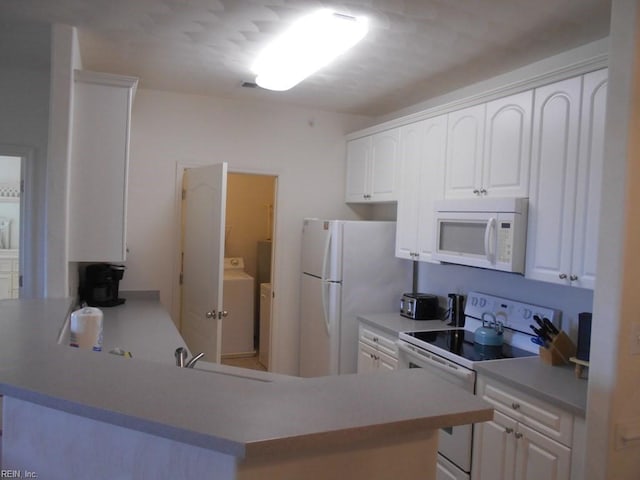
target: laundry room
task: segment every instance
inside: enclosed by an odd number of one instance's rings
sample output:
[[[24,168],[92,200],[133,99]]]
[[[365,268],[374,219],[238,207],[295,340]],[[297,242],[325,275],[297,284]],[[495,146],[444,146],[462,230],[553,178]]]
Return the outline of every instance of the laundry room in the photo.
[[[271,312],[270,291],[272,256],[273,227],[276,181],[276,176],[229,172],[227,180],[227,197],[226,208],[223,301],[224,309],[229,312],[222,322],[222,362],[229,365],[265,370],[269,367],[270,322]]]

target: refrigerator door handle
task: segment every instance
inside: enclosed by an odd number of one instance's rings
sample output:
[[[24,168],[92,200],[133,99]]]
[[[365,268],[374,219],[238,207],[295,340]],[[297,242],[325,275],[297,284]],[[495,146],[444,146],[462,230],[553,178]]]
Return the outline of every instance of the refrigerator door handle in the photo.
[[[326,238],[323,255],[323,261],[321,277],[323,281],[329,279],[329,264],[331,259],[329,254],[330,252],[333,234],[333,230],[329,230],[329,232]]]
[[[330,282],[322,281],[322,310],[323,318],[327,333],[328,337],[331,335],[330,322],[330,318],[328,308],[328,294],[331,286]]]

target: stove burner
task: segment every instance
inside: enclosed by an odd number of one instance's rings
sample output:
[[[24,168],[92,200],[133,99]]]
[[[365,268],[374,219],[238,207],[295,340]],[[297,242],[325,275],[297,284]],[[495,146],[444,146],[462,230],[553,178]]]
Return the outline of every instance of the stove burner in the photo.
[[[437,347],[471,361],[477,361],[534,356],[534,353],[514,347],[506,343],[501,346],[488,346],[475,344],[473,340],[474,336],[473,332],[460,329],[455,330],[437,331],[427,331],[405,332],[405,334],[416,339],[419,343],[423,342]]]

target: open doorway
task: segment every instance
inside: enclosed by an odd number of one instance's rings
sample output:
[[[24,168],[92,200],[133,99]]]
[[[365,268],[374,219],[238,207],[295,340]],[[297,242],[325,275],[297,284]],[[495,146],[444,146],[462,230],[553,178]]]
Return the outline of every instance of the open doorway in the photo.
[[[272,259],[277,177],[269,175],[229,172],[227,180],[227,193],[225,239],[225,264],[223,298],[225,309],[229,311],[229,316],[223,320],[222,333],[222,364],[269,371],[269,348],[271,341],[271,297]]]
[[[20,253],[19,248],[20,242],[21,204],[20,206],[22,170],[22,157],[0,155],[0,299],[19,298],[20,280]]]

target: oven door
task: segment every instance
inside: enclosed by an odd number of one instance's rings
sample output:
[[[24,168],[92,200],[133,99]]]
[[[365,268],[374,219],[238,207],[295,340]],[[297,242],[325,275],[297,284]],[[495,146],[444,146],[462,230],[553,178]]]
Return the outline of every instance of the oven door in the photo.
[[[399,353],[399,359],[398,368],[422,368],[444,379],[470,393],[474,394],[476,372],[456,364],[423,349],[401,340],[397,342]],[[439,453],[466,473],[471,471],[472,425],[463,425],[441,429],[439,433]]]

